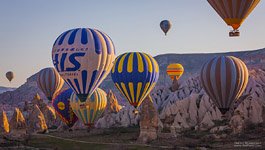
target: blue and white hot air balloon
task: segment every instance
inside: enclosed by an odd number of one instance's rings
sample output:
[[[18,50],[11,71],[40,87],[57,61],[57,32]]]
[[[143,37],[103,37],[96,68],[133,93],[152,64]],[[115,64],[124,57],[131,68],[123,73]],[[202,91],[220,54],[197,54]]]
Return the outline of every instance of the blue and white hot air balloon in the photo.
[[[60,35],[55,42],[53,46],[52,53],[53,63],[55,67],[59,73],[62,77],[75,92],[79,98],[81,102],[86,101],[87,97],[90,97],[95,90],[109,73],[113,65],[113,61],[115,60],[115,49],[112,41],[108,35],[100,31],[95,29],[85,28],[78,28],[76,29],[68,30]]]

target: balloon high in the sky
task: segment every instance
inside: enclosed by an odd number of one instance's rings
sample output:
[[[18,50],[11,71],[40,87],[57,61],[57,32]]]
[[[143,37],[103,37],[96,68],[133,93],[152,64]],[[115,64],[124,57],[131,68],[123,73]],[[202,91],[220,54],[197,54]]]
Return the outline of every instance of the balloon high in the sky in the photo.
[[[125,53],[121,55],[115,60],[113,68],[111,73],[112,79],[115,85],[119,90],[126,98],[130,104],[136,108],[140,105],[145,98],[155,86],[159,76],[159,67],[155,59],[151,56],[145,53],[137,52],[128,52],[130,53]]]
[[[93,126],[94,122],[98,119],[99,119],[102,114],[104,111],[107,105],[107,96],[105,92],[102,89],[98,88],[97,88],[91,96],[87,98],[88,99],[84,102],[81,102],[75,93],[72,94],[70,100],[70,104],[73,110],[76,115],[84,124],[85,125],[89,127]]]
[[[165,34],[165,36],[170,29],[171,27],[172,26],[170,21],[168,20],[164,20],[160,22],[160,27]]]
[[[179,79],[182,75],[184,73],[184,69],[182,65],[178,63],[173,63],[175,64],[169,64],[167,67],[167,73],[171,79],[172,80],[179,80]]]
[[[114,46],[112,41],[108,35],[100,31],[95,29],[85,28],[78,28],[76,29],[69,30],[63,33],[58,37],[53,46],[52,53],[53,64],[59,73],[62,77],[75,92],[81,101],[83,102],[89,97],[105,78],[109,73],[113,65],[113,62],[115,58],[115,51]]]
[[[208,95],[217,107],[218,107],[222,114],[225,114],[233,105],[235,101],[239,99],[239,98],[243,93],[247,85],[248,81],[248,70],[245,64],[239,59],[235,57],[231,56],[220,56],[212,59],[205,63],[202,68],[200,78],[201,76],[201,81],[204,89]]]
[[[45,95],[49,101],[53,101],[52,100],[54,97],[60,90],[63,86],[64,85],[64,81],[58,73],[54,68],[44,68],[38,73],[37,80],[37,84],[38,86],[42,91]]]
[[[52,104],[57,114],[66,125],[71,128],[75,123],[78,119],[77,117],[74,113],[71,107],[70,106],[70,98],[73,92],[73,91],[71,88],[63,91],[59,94],[56,97],[53,101]]]
[[[8,71],[6,74],[6,77],[9,81],[10,83],[14,77],[14,73],[12,71]]]
[[[219,15],[225,22],[227,25],[232,27],[233,29],[234,30],[229,33],[230,36],[239,36],[239,32],[238,29],[244,21],[257,5],[260,1],[261,0],[207,0],[209,3]]]

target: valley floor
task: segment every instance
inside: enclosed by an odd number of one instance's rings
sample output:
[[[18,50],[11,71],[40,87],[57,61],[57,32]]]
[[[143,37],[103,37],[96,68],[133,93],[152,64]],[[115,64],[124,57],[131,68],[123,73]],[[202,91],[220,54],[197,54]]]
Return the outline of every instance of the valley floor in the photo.
[[[218,139],[210,138],[209,132],[186,131],[174,137],[169,133],[161,133],[156,141],[147,144],[143,144],[137,143],[137,138],[139,134],[139,128],[135,127],[130,128],[115,128],[107,129],[103,130],[95,129],[89,132],[85,130],[80,130],[69,132],[70,131],[59,132],[55,131],[51,131],[47,134],[37,134],[31,135],[29,139],[23,142],[19,142],[9,141],[6,143],[0,145],[0,149],[8,149],[7,147],[11,148],[20,149],[56,149],[60,150],[75,149],[84,149],[109,150],[107,149],[115,150],[130,149],[128,150],[144,149],[148,150],[159,149],[248,149],[265,149],[265,131],[264,127],[256,127],[252,129],[249,129],[240,135],[232,136],[227,136],[226,138],[222,138]]]

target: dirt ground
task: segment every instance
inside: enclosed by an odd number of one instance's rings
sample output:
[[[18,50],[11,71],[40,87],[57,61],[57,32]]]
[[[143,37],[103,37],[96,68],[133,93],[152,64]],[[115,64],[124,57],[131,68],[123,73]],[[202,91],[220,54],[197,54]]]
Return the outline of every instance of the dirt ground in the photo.
[[[31,135],[29,139],[21,142],[9,141],[5,143],[0,144],[0,149],[5,149],[4,147],[19,149],[56,149],[60,150],[75,149],[90,149],[103,150],[107,149],[116,150],[129,149],[127,150],[145,149],[149,150],[158,149],[222,149],[265,149],[265,128],[260,126],[247,129],[245,132],[239,135],[229,135],[229,133],[223,133],[214,137],[213,135],[209,134],[209,131],[201,132],[190,130],[185,131],[175,136],[165,131],[159,135],[158,139],[149,143],[145,144],[141,144],[137,142],[137,138],[139,134],[139,127],[121,128],[114,128],[101,130],[99,129],[94,129],[89,132],[85,130],[68,131],[60,132],[55,131],[51,131],[47,134],[37,134]],[[215,137],[220,136],[220,139]]]

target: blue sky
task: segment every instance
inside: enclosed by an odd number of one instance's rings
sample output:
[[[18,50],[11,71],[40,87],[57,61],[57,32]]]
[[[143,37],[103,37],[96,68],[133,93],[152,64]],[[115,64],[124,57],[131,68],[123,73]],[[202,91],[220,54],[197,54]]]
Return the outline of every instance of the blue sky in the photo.
[[[240,28],[241,34],[240,38],[229,38],[228,33],[230,29],[216,13],[211,7],[206,0],[167,0],[165,1],[157,0],[72,0],[4,0],[0,2],[0,86],[6,86],[17,87],[24,83],[28,77],[45,67],[53,66],[51,59],[51,50],[54,40],[64,31],[72,28],[81,27],[95,28],[101,30],[109,35],[112,39],[115,45],[117,53],[119,54],[129,51],[142,51],[150,54],[154,56],[159,54],[168,53],[195,53],[218,52],[249,50],[263,48],[265,47],[265,5],[263,1],[261,2]],[[172,28],[165,37],[160,29],[159,24],[162,19],[169,19],[172,23]],[[5,77],[5,73],[10,70],[14,71],[16,76],[11,85]]]

